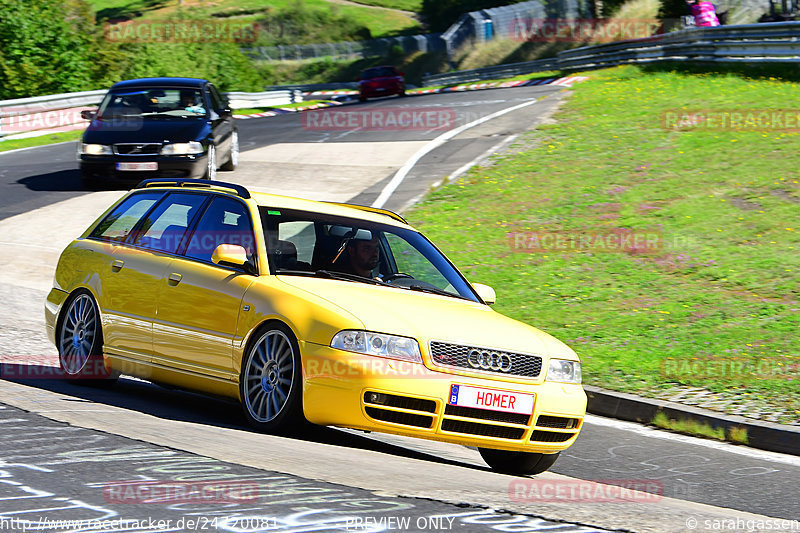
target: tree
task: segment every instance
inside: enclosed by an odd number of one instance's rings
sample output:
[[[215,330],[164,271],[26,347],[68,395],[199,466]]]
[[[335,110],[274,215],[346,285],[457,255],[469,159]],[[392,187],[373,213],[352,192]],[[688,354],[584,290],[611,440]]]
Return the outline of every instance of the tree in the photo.
[[[83,0],[0,0],[0,98],[4,99],[92,89],[92,76],[93,66],[90,52],[95,36],[94,20],[89,5]]]

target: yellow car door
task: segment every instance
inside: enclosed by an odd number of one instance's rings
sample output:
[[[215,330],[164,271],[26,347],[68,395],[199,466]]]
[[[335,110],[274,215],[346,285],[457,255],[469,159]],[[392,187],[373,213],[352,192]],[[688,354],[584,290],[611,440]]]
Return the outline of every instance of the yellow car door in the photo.
[[[201,216],[191,235],[184,242],[181,254],[171,262],[165,279],[159,288],[157,314],[154,323],[154,362],[157,368],[166,368],[165,381],[192,388],[198,375],[230,381],[235,379],[232,357],[238,317],[242,310],[242,300],[246,291],[255,279],[256,245],[253,222],[246,204],[235,198],[219,195],[213,198]],[[214,251],[219,244],[241,245],[246,251],[249,259],[247,269],[216,264],[211,260]]]

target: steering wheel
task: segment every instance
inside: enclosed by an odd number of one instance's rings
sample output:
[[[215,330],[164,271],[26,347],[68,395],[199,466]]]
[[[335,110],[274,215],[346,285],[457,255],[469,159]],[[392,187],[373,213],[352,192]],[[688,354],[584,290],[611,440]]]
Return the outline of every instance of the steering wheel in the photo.
[[[390,283],[395,280],[400,279],[415,279],[410,275],[405,273],[399,272],[397,273],[389,274],[381,278],[385,283]]]

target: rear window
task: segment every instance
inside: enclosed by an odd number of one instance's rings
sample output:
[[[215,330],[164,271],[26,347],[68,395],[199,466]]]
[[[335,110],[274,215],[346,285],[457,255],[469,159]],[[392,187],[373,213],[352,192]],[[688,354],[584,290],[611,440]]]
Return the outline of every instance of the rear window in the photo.
[[[120,242],[125,241],[135,226],[156,202],[163,196],[164,192],[147,192],[131,195],[110,212],[98,225],[92,232],[89,237],[99,239]]]

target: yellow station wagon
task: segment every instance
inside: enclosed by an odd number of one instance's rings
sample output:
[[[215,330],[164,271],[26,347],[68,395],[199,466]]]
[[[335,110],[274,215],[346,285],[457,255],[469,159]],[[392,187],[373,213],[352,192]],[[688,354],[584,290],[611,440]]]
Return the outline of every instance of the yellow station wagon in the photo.
[[[249,424],[263,431],[278,432],[297,427],[305,419],[313,423],[411,436],[477,447],[488,464],[498,471],[525,475],[544,472],[577,437],[587,408],[578,357],[569,347],[544,332],[493,311],[494,291],[485,285],[471,284],[429,240],[396,214],[386,210],[254,193],[238,185],[204,180],[153,180],[144,181],[109,209],[62,253],[45,307],[48,334],[57,347],[64,374],[77,380],[101,379],[109,383],[122,373],[161,383],[239,400]]]

